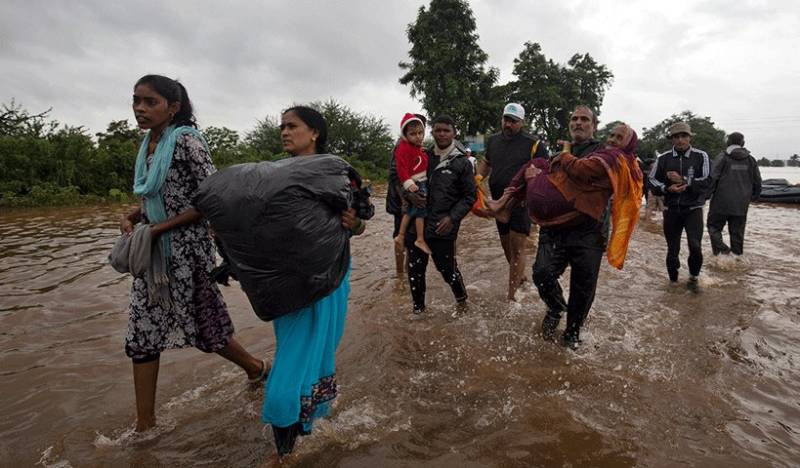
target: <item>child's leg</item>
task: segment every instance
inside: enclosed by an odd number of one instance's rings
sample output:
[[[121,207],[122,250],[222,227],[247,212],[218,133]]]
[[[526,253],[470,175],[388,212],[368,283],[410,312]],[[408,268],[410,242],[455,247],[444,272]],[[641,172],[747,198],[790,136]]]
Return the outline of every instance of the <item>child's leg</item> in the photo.
[[[404,238],[409,226],[411,217],[406,212],[402,217],[399,231],[397,236],[394,240],[396,245],[403,246],[404,242]]]
[[[414,243],[415,246],[430,256],[432,252],[430,248],[427,244],[424,239],[424,231],[425,229],[424,218],[420,217],[415,218],[416,236],[416,240]]]

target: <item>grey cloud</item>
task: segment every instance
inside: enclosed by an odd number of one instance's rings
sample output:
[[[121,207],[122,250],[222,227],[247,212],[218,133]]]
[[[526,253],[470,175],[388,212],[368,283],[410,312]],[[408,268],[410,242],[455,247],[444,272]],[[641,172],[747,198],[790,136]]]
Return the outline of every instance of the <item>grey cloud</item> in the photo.
[[[360,111],[382,116],[395,128],[400,114],[420,107],[397,81],[402,72],[396,64],[407,58],[406,26],[413,21],[423,0],[372,2],[366,0],[314,2],[239,1],[111,2],[106,1],[52,2],[41,0],[8,0],[0,3],[0,101],[6,102],[13,97],[34,112],[53,106],[53,117],[101,131],[109,121],[128,117],[131,86],[144,73],[160,73],[179,78],[186,84],[203,125],[225,125],[245,132],[258,120],[293,103],[336,98]],[[479,43],[489,55],[488,65],[501,69],[501,83],[510,80],[513,61],[526,41],[540,42],[546,55],[562,64],[574,54],[587,52],[614,71],[615,80],[603,107],[602,119],[623,118],[638,127],[652,125],[671,114],[687,109],[712,117],[725,126],[746,122],[728,117],[734,110],[741,116],[791,115],[800,102],[788,85],[800,77],[800,65],[792,59],[800,22],[797,2],[724,2],[720,0],[671,4],[577,1],[568,3],[552,1],[475,0],[471,2],[478,26]],[[796,146],[780,137],[764,138],[763,151],[798,153]],[[742,96],[739,106],[729,104],[736,95]],[[747,142],[761,146],[756,133]]]

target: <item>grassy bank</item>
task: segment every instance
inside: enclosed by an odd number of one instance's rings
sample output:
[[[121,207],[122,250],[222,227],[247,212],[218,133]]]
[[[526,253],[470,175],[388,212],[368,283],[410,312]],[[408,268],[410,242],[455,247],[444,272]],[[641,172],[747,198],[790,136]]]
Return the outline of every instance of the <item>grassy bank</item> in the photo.
[[[92,194],[81,194],[76,186],[59,187],[53,184],[34,185],[27,194],[22,195],[11,192],[0,193],[0,209],[41,207],[56,206],[76,206],[88,204],[117,203],[130,203],[136,200],[132,194],[116,189],[109,190],[107,195],[103,196]]]

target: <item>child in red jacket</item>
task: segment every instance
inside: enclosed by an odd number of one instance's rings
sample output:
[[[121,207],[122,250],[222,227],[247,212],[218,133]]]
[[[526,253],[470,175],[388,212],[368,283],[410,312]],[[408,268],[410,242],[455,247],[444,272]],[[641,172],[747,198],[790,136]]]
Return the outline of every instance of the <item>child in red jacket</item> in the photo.
[[[414,114],[406,113],[401,122],[401,139],[395,152],[395,161],[398,177],[404,189],[413,192],[417,192],[423,196],[427,195],[427,179],[428,157],[422,147],[425,129],[422,120]],[[413,244],[428,255],[432,253],[424,238],[426,208],[419,208],[410,204],[407,212],[403,215],[398,235],[395,239],[395,243],[399,246],[403,246],[405,235],[412,218],[414,219],[416,231],[416,240]]]

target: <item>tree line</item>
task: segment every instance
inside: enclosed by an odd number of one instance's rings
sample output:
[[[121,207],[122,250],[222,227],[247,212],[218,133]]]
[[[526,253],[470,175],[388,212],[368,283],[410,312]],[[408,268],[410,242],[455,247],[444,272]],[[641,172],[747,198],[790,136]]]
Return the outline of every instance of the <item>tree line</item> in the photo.
[[[106,130],[92,135],[85,127],[64,125],[51,118],[49,109],[38,113],[32,113],[13,101],[0,107],[0,207],[73,204],[86,199],[95,200],[130,201],[136,155],[144,134],[125,119],[109,122]],[[356,112],[335,100],[310,104],[321,111],[329,124],[328,150],[332,153],[345,157],[365,178],[380,179],[385,177],[387,160],[395,142],[388,126],[381,118]],[[254,128],[241,136],[237,131],[224,127],[209,126],[202,128],[217,169],[240,163],[275,160],[289,156],[282,149],[278,116],[268,116],[257,122]]]
[[[765,157],[763,157],[757,160],[758,165],[764,167],[800,167],[800,155],[794,153],[789,159],[785,161],[781,159],[773,159],[771,160]]]
[[[428,117],[449,113],[459,123],[459,137],[490,133],[499,130],[501,108],[508,102],[520,102],[526,109],[526,126],[549,143],[568,138],[568,121],[571,110],[578,104],[586,104],[599,112],[606,93],[613,83],[613,72],[586,53],[575,53],[564,65],[546,57],[539,43],[525,42],[519,55],[513,62],[513,79],[500,85],[498,69],[488,65],[488,55],[479,47],[476,21],[466,0],[432,0],[428,6],[420,7],[415,21],[406,30],[410,45],[409,60],[398,64],[403,72],[399,82],[409,86],[410,95],[418,100]],[[32,114],[13,101],[0,107],[0,206],[70,204],[87,197],[125,201],[130,197],[135,157],[143,134],[125,120],[111,121],[105,131],[92,135],[85,127],[63,125],[49,117],[50,110]],[[356,112],[345,104],[332,100],[312,103],[325,117],[329,125],[329,152],[344,157],[368,179],[384,180],[395,139],[383,118]],[[252,129],[242,134],[226,127],[209,126],[202,129],[208,141],[214,163],[219,169],[238,163],[281,159],[287,156],[282,150],[278,115],[272,115],[257,121]],[[638,156],[647,164],[672,146],[666,135],[667,127],[678,121],[687,121],[695,134],[691,143],[714,156],[724,150],[726,133],[708,116],[699,116],[687,110],[668,117],[652,126],[641,129]],[[616,122],[610,122],[598,129],[598,138],[604,138]],[[759,165],[782,166],[784,161],[760,158]],[[794,154],[786,165],[800,167],[799,156]]]

